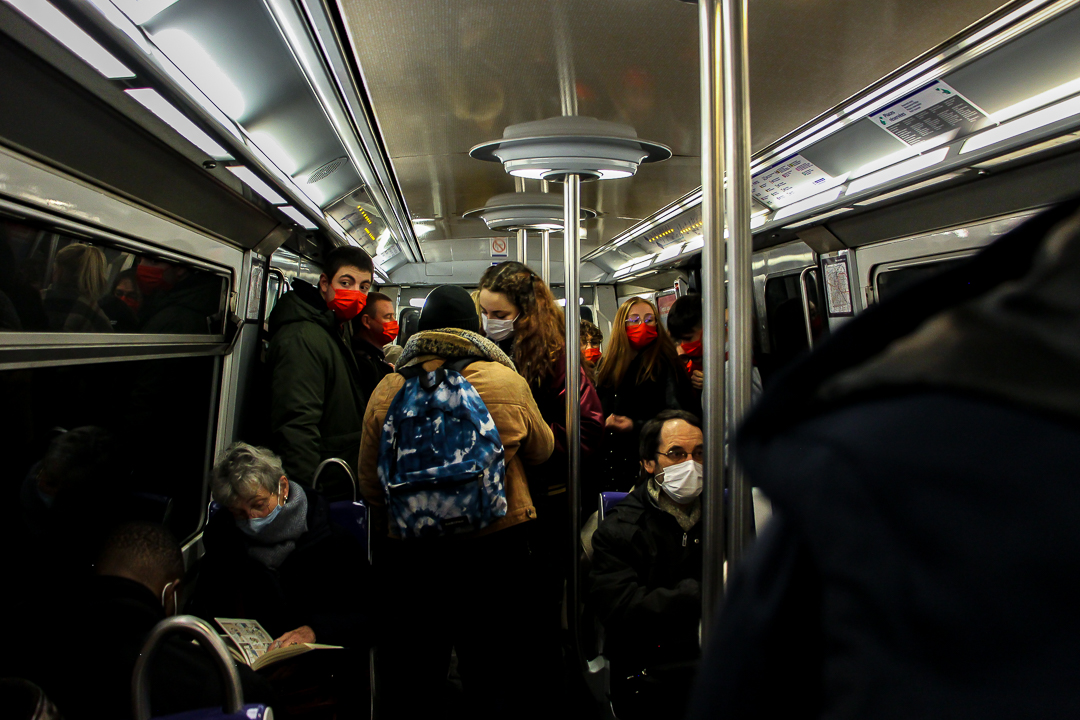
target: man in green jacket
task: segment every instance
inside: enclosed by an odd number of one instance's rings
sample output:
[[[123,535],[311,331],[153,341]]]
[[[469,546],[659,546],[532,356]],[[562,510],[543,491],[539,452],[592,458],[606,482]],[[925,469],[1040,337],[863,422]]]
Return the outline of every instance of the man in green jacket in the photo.
[[[336,248],[329,253],[317,288],[299,279],[292,282],[292,291],[282,297],[269,317],[270,340],[268,358],[271,374],[271,427],[273,448],[281,458],[287,475],[291,479],[310,486],[317,466],[322,460],[333,457],[344,459],[355,471],[367,398],[362,389],[359,368],[348,343],[349,321],[363,309],[373,276],[373,262],[360,248],[345,246]],[[320,489],[330,500],[352,498],[352,490],[341,481],[335,484],[320,484]]]

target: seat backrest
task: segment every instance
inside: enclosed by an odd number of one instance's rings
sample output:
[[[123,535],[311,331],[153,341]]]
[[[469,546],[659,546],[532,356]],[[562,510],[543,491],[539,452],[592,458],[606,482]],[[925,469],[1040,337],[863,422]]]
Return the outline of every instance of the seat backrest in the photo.
[[[627,497],[629,493],[625,492],[601,492],[598,511],[599,515],[599,521],[602,522],[611,509]]]
[[[330,518],[333,523],[343,528],[353,536],[362,547],[369,563],[371,562],[371,554],[369,510],[361,499],[354,502],[346,501],[339,501],[330,504]]]

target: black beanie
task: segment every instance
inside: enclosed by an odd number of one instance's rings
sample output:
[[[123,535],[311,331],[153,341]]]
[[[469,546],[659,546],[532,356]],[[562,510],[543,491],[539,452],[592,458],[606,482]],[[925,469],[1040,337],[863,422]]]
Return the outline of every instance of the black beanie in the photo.
[[[455,285],[443,285],[432,290],[427,297],[418,321],[418,331],[424,331],[451,328],[462,329],[479,333],[481,326],[473,299],[465,289]]]

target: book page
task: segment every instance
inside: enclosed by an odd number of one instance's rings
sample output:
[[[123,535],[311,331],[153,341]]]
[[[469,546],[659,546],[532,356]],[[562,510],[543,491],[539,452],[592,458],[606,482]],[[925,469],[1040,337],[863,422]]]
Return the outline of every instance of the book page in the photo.
[[[243,655],[244,662],[250,666],[262,655],[266,653],[273,639],[256,620],[232,618],[215,618],[215,621],[232,641]]]

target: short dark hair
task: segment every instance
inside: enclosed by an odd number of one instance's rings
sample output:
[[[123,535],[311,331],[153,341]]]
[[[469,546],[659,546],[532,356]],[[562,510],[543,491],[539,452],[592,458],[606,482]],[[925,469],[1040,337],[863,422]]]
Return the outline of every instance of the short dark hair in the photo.
[[[378,303],[383,301],[393,303],[392,299],[388,296],[380,292],[372,291],[367,294],[366,303],[362,312],[364,314],[370,317],[375,317],[376,310],[375,309]]]
[[[657,456],[662,429],[666,422],[673,420],[682,420],[695,427],[702,428],[701,422],[696,415],[682,410],[673,410],[669,409],[661,412],[643,426],[640,436],[639,452],[641,460],[652,460]]]
[[[678,298],[671,307],[667,317],[667,327],[670,334],[677,340],[692,335],[697,328],[703,325],[702,300],[700,295],[692,294]]]
[[[347,245],[334,248],[327,254],[324,269],[327,279],[332,281],[343,267],[352,266],[364,271],[374,274],[374,265],[372,260],[366,252],[359,248]]]
[[[147,522],[132,522],[120,526],[108,536],[99,555],[97,565],[100,574],[115,574],[121,569],[147,583],[162,585],[184,575],[184,565],[181,547],[175,538],[163,525]]]

